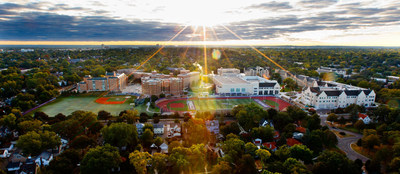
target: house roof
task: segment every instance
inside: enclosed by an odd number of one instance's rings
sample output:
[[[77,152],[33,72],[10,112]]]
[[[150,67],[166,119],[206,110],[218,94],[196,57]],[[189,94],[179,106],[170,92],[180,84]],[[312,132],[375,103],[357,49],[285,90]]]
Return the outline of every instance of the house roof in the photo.
[[[296,129],[298,132],[305,133],[306,132],[306,128],[299,126],[300,127],[296,127]]]
[[[19,168],[21,164],[21,162],[9,162],[6,168],[9,169],[15,168]]]
[[[367,116],[368,118],[368,115],[359,113],[358,116],[360,118],[364,120]]]
[[[277,84],[275,83],[270,83],[266,82],[264,83],[259,83],[259,87],[273,87]]]
[[[289,138],[285,141],[287,141],[287,145],[289,146],[293,146],[297,144],[303,144],[297,140],[293,138]]]

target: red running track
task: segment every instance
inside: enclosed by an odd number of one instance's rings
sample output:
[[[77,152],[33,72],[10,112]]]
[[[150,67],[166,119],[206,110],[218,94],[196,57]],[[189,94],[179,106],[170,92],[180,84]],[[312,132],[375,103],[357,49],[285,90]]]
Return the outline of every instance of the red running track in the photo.
[[[187,98],[189,99],[184,98],[172,99],[166,100],[159,103],[157,105],[160,109],[166,112],[176,112],[173,110],[171,110],[167,108],[168,103],[175,101],[182,100],[206,100],[225,99],[248,99],[251,97],[217,97],[215,98]],[[268,100],[276,102],[279,104],[279,110],[281,111],[291,105],[291,104],[279,98],[270,96],[253,96],[250,98],[255,99],[264,100]],[[273,107],[272,105],[271,107]]]

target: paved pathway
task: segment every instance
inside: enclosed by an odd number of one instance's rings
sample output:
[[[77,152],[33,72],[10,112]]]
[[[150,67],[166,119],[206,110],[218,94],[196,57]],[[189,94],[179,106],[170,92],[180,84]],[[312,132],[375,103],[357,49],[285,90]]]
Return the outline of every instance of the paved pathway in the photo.
[[[344,130],[340,129],[333,128],[326,124],[326,121],[327,115],[321,115],[321,125],[326,125],[328,126],[330,130],[335,130],[339,132],[344,132],[349,135],[353,135],[352,137],[348,137],[340,138],[337,136],[338,140],[338,148],[345,152],[348,158],[352,160],[360,159],[361,160],[364,162],[366,162],[369,158],[366,157],[358,153],[351,148],[351,144],[354,143],[356,143],[358,139],[362,138],[362,134],[359,134]]]

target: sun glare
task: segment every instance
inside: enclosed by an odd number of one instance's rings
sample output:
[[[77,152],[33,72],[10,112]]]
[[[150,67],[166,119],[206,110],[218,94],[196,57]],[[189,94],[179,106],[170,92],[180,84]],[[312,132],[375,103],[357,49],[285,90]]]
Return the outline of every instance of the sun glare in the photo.
[[[169,12],[177,21],[186,25],[197,26],[203,26],[210,27],[221,24],[225,24],[223,19],[227,17],[225,12],[227,7],[226,3],[222,3],[217,1],[211,0],[199,0],[197,1],[171,1],[171,4],[167,6],[165,10]]]

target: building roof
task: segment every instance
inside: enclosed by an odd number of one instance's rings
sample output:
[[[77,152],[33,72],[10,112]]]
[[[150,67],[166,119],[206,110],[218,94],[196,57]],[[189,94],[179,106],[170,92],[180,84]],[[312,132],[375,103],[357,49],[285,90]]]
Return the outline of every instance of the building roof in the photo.
[[[289,146],[293,146],[297,144],[303,144],[297,140],[293,138],[289,138],[285,141],[287,141],[287,145]]]
[[[103,77],[96,77],[88,79],[89,80],[107,80],[107,78]]]
[[[153,124],[153,128],[164,128],[164,125],[162,124]]]
[[[311,92],[318,93],[320,93],[320,88],[318,87],[310,87]]]
[[[367,95],[368,95],[373,91],[371,90],[364,90],[363,92]]]
[[[277,84],[275,83],[271,83],[265,82],[267,83],[259,83],[259,87],[273,87]]]
[[[358,96],[359,95],[361,91],[359,90],[346,90],[343,92],[345,92],[347,96]]]
[[[243,83],[247,84],[248,82],[238,77],[234,76],[214,76],[213,78],[219,82],[225,84],[243,84]]]
[[[299,126],[300,127],[296,127],[296,129],[298,132],[305,133],[306,132],[306,128]]]
[[[343,92],[341,91],[323,91],[325,92],[327,96],[338,96]]]
[[[364,120],[367,116],[368,118],[368,115],[359,113],[358,116],[360,118]]]

